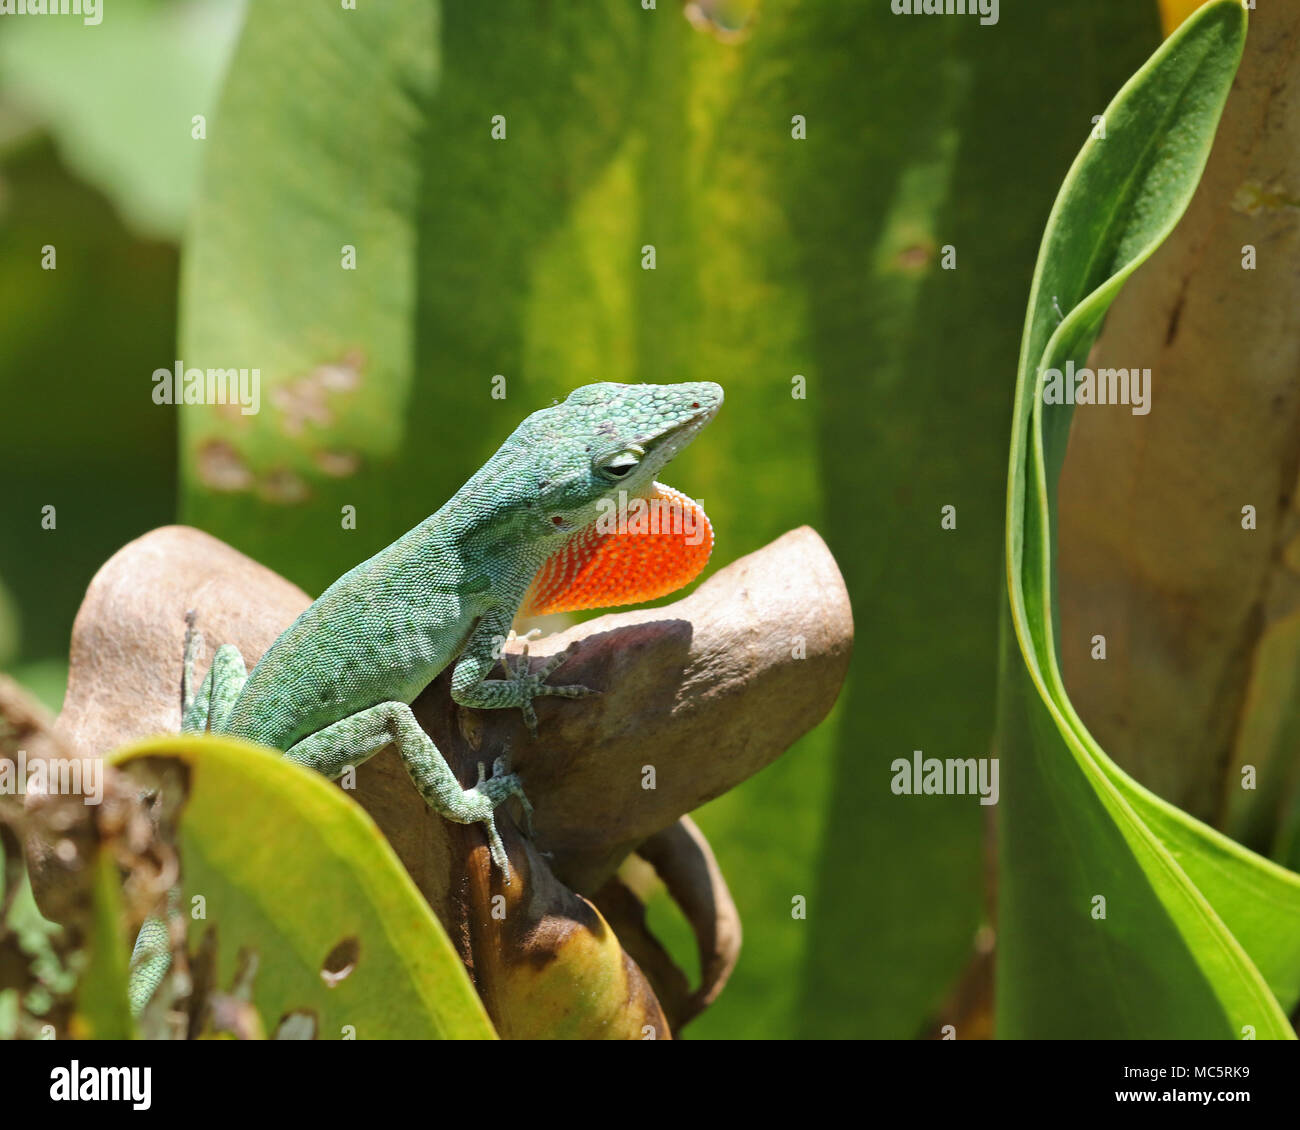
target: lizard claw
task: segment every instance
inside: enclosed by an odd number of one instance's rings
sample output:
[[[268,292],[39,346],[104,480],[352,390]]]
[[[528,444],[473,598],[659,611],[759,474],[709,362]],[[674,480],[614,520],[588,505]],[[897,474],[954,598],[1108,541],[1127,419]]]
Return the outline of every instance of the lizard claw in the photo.
[[[490,814],[482,822],[488,837],[491,859],[502,872],[504,881],[508,887],[511,883],[512,875],[507,854],[496,827],[494,814]]]
[[[516,774],[508,772],[508,754],[502,754],[493,761],[492,776],[485,779],[483,763],[478,764],[479,780],[475,790],[488,799],[492,810],[483,822],[487,831],[493,860],[502,869],[508,885],[510,881],[510,871],[504,848],[495,825],[494,809],[512,796],[520,802],[525,830],[530,839],[533,835],[532,815],[533,809]]]
[[[525,794],[521,784],[513,773],[508,775],[510,781],[508,795],[513,796],[519,801],[523,818],[524,831],[530,840],[534,835],[533,824],[533,806]]]
[[[520,705],[521,712],[525,726],[533,738],[537,738],[539,733],[538,719],[534,708],[531,699],[525,699]]]
[[[577,643],[570,643],[565,649],[546,660],[536,674],[537,679],[543,679],[569,659],[577,650]],[[523,652],[527,653],[527,644]]]

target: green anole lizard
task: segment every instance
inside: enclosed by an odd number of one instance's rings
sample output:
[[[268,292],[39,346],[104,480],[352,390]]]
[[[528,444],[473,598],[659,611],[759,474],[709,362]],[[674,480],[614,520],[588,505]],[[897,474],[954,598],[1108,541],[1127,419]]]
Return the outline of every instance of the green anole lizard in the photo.
[[[492,859],[510,882],[509,866],[493,813],[507,797],[518,797],[527,820],[532,812],[519,780],[498,757],[489,778],[480,763],[477,784],[465,789],[411,711],[410,703],[445,668],[452,665],[451,696],[462,707],[520,708],[530,732],[538,730],[533,700],[546,695],[576,698],[595,693],[583,686],[549,685],[544,679],[571,654],[564,651],[529,673],[526,642],[514,672],[501,653],[516,615],[605,607],[653,599],[686,585],[705,566],[713,535],[701,508],[687,497],[655,482],[654,477],[716,415],[724,396],[717,383],[696,382],[667,385],[592,384],[575,390],[565,401],[531,414],[446,505],[392,544],[339,578],[278,637],[249,674],[236,647],[220,646],[197,693],[192,685],[199,633],[187,632],[182,681],[183,732],[211,731],[240,737],[282,750],[287,758],[333,779],[391,744],[428,805],[449,821],[484,824]],[[155,917],[142,927],[132,959],[131,1001],[138,1013],[171,965],[166,925]],[[488,677],[500,659],[508,678]]]

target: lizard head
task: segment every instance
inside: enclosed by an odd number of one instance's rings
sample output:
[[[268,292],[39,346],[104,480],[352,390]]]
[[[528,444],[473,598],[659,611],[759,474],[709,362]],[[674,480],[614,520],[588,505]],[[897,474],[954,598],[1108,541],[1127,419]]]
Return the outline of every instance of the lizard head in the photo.
[[[543,528],[560,535],[575,533],[608,511],[599,504],[647,494],[653,487],[655,475],[691,441],[718,411],[723,399],[723,389],[710,381],[663,385],[598,383],[579,387],[561,403],[533,414],[524,423],[534,471],[534,510]]]
[[[561,403],[533,414],[521,427],[532,456],[533,491],[528,520],[536,536],[550,546],[548,559],[531,590],[523,611],[535,613],[614,605],[650,599],[684,585],[702,569],[712,545],[712,531],[701,507],[685,496],[654,481],[658,472],[694,439],[714,416],[723,402],[723,389],[712,381],[662,385],[601,383],[579,387]]]

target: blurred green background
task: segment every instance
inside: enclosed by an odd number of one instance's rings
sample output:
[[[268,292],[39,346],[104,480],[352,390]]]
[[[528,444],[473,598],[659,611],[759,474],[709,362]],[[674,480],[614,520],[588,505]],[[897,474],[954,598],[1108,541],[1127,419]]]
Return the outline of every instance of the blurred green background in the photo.
[[[439,506],[527,413],[589,380],[719,380],[726,409],[667,478],[706,505],[717,532],[714,569],[807,522],[826,538],[851,589],[857,630],[854,664],[835,714],[767,771],[698,813],[738,901],[746,942],[732,983],[690,1036],[922,1036],[958,1016],[979,1032],[985,1011],[960,985],[985,920],[982,809],[963,796],[900,804],[886,786],[895,756],[984,756],[993,730],[1007,445],[1016,354],[1038,239],[1060,181],[1101,107],[1160,41],[1156,4],[1121,0],[1003,3],[1001,21],[895,18],[887,6],[774,0],[644,6],[633,0],[574,6],[523,0],[443,7],[421,0],[358,7],[114,0],[97,28],[69,18],[0,20],[0,420],[0,665],[58,709],[71,624],[87,581],[110,554],[143,531],[178,519],[207,529],[314,592]],[[255,416],[153,405],[151,373],[182,358],[187,365],[260,367],[263,410]],[[683,956],[690,942],[665,903],[651,913]],[[343,245],[356,247],[357,270],[340,269]],[[357,507],[357,529],[340,527],[342,506]],[[941,507],[956,507],[957,529],[940,528]],[[493,115],[505,116],[506,139],[491,138]],[[56,248],[57,269],[42,270],[43,247]],[[655,245],[656,269],[642,270],[644,245]]]

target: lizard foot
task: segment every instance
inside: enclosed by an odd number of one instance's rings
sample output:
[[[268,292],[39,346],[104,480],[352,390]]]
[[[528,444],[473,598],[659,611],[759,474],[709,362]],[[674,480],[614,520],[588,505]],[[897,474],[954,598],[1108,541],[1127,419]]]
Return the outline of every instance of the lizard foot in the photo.
[[[533,808],[526,795],[517,775],[508,771],[508,758],[504,755],[494,759],[491,778],[486,777],[483,764],[479,763],[479,780],[475,787],[477,792],[488,799],[494,809],[511,797],[518,799],[522,808],[525,831],[531,839],[533,833],[532,822]]]
[[[563,651],[546,660],[536,672],[530,673],[528,669],[528,643],[525,642],[519,654],[514,670],[510,671],[508,662],[502,657],[512,682],[519,688],[520,707],[525,725],[535,738],[538,733],[538,722],[532,700],[537,697],[548,696],[571,698],[587,697],[600,694],[600,691],[580,685],[547,685],[544,681],[548,675],[565,662],[577,649],[577,643],[572,643]]]
[[[466,791],[488,801],[487,812],[479,820],[484,826],[488,836],[492,860],[502,870],[507,886],[511,881],[511,872],[507,856],[495,824],[495,809],[508,798],[514,797],[519,800],[523,813],[526,833],[531,838],[533,833],[532,824],[533,807],[527,798],[518,777],[507,771],[508,765],[507,757],[503,755],[495,759],[492,769],[493,775],[487,778],[483,762],[478,762],[478,780],[473,789]]]

